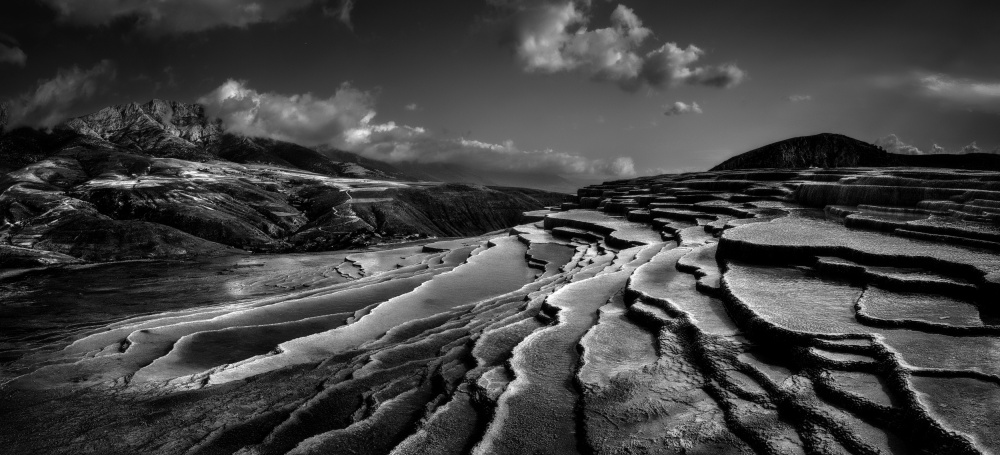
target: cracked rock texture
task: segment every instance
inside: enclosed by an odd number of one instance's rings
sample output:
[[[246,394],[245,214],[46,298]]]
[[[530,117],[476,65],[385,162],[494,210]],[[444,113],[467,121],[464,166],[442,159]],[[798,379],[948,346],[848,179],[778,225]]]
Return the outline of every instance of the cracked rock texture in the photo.
[[[583,188],[556,208],[526,212],[525,224],[491,236],[427,240],[381,249],[304,255],[257,256],[159,269],[150,262],[145,276],[122,275],[121,264],[65,265],[59,270],[0,278],[16,301],[78,302],[95,308],[99,304],[70,284],[41,296],[23,288],[35,283],[92,283],[90,287],[155,303],[149,310],[130,309],[112,300],[105,312],[68,327],[43,310],[21,316],[16,336],[3,336],[4,384],[0,390],[0,446],[12,453],[312,454],[327,453],[646,453],[761,454],[994,453],[1000,449],[996,403],[1000,402],[1000,326],[995,302],[1000,286],[1000,173],[888,167],[871,168],[731,170],[632,179]],[[341,195],[308,186],[310,203],[305,212],[339,204]],[[41,175],[50,182],[77,182],[81,171],[69,164]],[[475,209],[450,202],[431,217],[446,227],[450,215]],[[173,297],[179,285],[198,290],[190,296]],[[282,229],[282,217],[260,219]],[[168,274],[177,285],[153,285]]]

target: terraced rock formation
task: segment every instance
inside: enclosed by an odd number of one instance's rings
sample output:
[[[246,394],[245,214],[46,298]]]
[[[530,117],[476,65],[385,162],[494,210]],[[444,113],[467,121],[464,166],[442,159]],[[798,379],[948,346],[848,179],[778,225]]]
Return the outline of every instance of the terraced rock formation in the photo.
[[[489,236],[418,243],[406,247],[326,256],[323,266],[275,268],[241,274],[226,283],[233,290],[186,306],[135,316],[119,313],[81,327],[42,326],[4,343],[15,346],[47,339],[6,364],[7,381],[0,390],[0,446],[15,453],[311,454],[328,453],[770,453],[992,453],[999,450],[1000,328],[995,302],[1000,286],[1000,173],[906,168],[845,168],[841,169],[720,171],[634,179],[584,188],[560,206],[528,213],[529,223]]]

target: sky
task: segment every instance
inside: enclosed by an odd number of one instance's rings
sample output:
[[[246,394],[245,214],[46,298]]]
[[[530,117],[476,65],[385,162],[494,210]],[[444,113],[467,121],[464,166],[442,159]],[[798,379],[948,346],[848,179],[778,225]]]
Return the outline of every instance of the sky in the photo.
[[[201,103],[232,132],[291,141],[309,146],[327,144],[381,160],[455,163],[486,170],[538,171],[604,178],[707,169],[731,156],[785,138],[827,132],[845,134],[902,153],[993,151],[1000,147],[1000,9],[991,2],[727,1],[705,2],[570,0],[6,0],[0,3],[0,100],[6,100],[11,124],[50,128],[67,118],[116,104],[162,99]]]

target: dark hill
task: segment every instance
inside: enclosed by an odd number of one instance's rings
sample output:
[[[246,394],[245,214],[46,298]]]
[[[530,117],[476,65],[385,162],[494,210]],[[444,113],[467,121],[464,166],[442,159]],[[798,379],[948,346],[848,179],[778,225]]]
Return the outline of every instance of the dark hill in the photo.
[[[816,135],[791,138],[767,145],[733,157],[714,167],[711,171],[760,168],[859,167],[878,167],[901,164],[900,156],[890,154],[874,145],[839,134],[824,133]]]
[[[985,170],[1000,170],[1000,156],[989,154],[956,154],[910,155],[892,154],[872,144],[838,134],[824,133],[815,135],[791,138],[770,144],[733,157],[712,168],[713,171],[743,169],[776,168],[792,169],[813,167],[826,168],[849,167],[922,167]]]

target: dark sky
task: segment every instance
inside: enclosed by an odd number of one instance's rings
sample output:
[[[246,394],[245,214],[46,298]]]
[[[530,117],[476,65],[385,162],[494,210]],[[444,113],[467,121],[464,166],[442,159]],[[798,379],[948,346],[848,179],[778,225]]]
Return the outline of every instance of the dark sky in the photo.
[[[702,2],[635,0],[616,2],[493,0],[396,1],[355,0],[345,12],[340,0],[36,0],[4,0],[0,5],[0,99],[9,99],[22,124],[44,126],[109,105],[156,98],[205,103],[233,130],[310,144],[329,143],[381,159],[458,162],[492,168],[552,170],[563,174],[612,175],[707,168],[733,154],[788,137],[835,131],[870,142],[891,135],[928,153],[936,145],[953,152],[974,141],[984,152],[1000,147],[1000,12],[993,2],[728,1]]]

